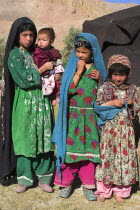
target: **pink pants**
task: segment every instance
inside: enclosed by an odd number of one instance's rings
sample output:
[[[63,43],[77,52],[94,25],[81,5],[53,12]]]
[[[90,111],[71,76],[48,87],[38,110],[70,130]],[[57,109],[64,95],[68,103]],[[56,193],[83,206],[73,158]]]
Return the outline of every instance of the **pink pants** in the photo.
[[[94,189],[95,187],[95,176],[94,178],[95,171],[95,167],[94,163],[93,163],[89,161],[79,161],[81,162],[71,163],[66,163],[62,164],[62,168],[61,166],[62,172],[62,180],[61,182],[59,175],[58,177],[58,172],[56,171],[54,184],[65,187],[71,185],[74,179],[74,174],[77,173],[78,173],[79,177],[81,181],[84,186],[85,187],[89,189]]]
[[[120,197],[125,198],[130,197],[131,187],[131,185],[127,186],[123,186],[111,185],[106,185],[102,183],[104,182],[97,181],[96,183],[97,191],[95,191],[95,194],[98,195],[103,196],[105,198],[111,198],[112,196],[112,194],[113,192]]]

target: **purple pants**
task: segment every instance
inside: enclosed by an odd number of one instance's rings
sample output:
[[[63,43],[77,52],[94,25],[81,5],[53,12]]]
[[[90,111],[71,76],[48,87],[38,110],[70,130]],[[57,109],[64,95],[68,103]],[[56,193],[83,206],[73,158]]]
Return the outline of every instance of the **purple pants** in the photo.
[[[103,196],[105,198],[111,198],[112,196],[112,194],[113,192],[120,197],[125,198],[130,197],[131,187],[131,185],[127,186],[123,186],[111,185],[106,185],[102,183],[104,182],[98,181],[96,183],[97,191],[95,191],[95,194],[99,196]]]
[[[62,186],[64,187],[72,185],[72,183],[74,179],[74,174],[77,173],[78,173],[79,177],[81,181],[84,186],[85,187],[89,189],[94,189],[95,187],[95,164],[93,162],[87,161],[79,161],[81,162],[71,163],[63,163],[61,168],[62,170],[62,180],[61,182],[59,175],[58,177],[58,172],[56,171],[54,183],[56,185]]]

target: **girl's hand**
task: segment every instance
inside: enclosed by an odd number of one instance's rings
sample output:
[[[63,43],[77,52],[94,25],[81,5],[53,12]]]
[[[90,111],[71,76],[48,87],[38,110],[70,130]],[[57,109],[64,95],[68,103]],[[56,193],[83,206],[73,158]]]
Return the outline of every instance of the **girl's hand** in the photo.
[[[54,66],[53,67],[53,62],[47,62],[42,66],[45,66],[43,67],[47,69],[45,70],[52,70]]]
[[[125,99],[127,103],[128,105],[129,103],[129,105],[133,103],[132,99],[130,98],[129,98],[126,94]]]
[[[85,62],[82,60],[78,60],[77,65],[77,71],[75,71],[79,74],[82,74],[84,70],[85,66]]]
[[[122,107],[124,104],[124,99],[115,99],[111,102],[113,102],[112,106],[113,105],[117,107]]]
[[[95,69],[91,71],[91,78],[99,81],[100,83],[102,79],[100,73],[97,69]]]
[[[109,101],[101,105],[102,106],[113,106],[120,107],[121,108],[124,104],[124,99],[115,99],[110,101]]]
[[[77,65],[77,69],[75,73],[73,78],[75,86],[77,86],[77,85],[79,81],[82,76],[82,74],[85,68],[85,62],[82,60],[78,60]]]
[[[47,70],[52,70],[53,68],[53,63],[51,62],[46,62],[45,64],[38,69],[39,73],[41,74]]]

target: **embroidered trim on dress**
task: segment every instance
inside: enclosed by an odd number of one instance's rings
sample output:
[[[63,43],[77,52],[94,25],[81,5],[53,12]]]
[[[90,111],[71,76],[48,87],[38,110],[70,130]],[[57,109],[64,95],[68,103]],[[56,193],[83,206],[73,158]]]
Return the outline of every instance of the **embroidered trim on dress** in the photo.
[[[100,157],[100,154],[94,154],[86,153],[88,154],[83,154],[75,153],[67,152],[65,153],[69,155],[82,156],[80,157],[85,156],[98,157]]]
[[[70,106],[68,107],[72,108],[85,109],[95,109],[93,108],[88,108],[78,107],[74,107]]]
[[[36,175],[39,177],[52,176],[54,174],[50,173],[52,174],[44,175]]]
[[[33,183],[33,180],[30,179],[25,176],[21,176],[16,178],[19,180],[20,179],[24,179],[29,181]]]

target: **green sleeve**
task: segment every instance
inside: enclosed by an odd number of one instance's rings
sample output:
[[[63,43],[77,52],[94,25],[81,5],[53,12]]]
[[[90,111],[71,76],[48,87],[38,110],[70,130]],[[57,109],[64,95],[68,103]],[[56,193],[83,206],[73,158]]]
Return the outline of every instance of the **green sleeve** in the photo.
[[[27,89],[32,87],[36,87],[41,85],[41,82],[40,75],[33,61],[31,54],[27,52],[27,53],[22,54],[18,48],[14,48],[10,53],[9,55],[8,62],[8,67],[14,81],[20,88]]]

